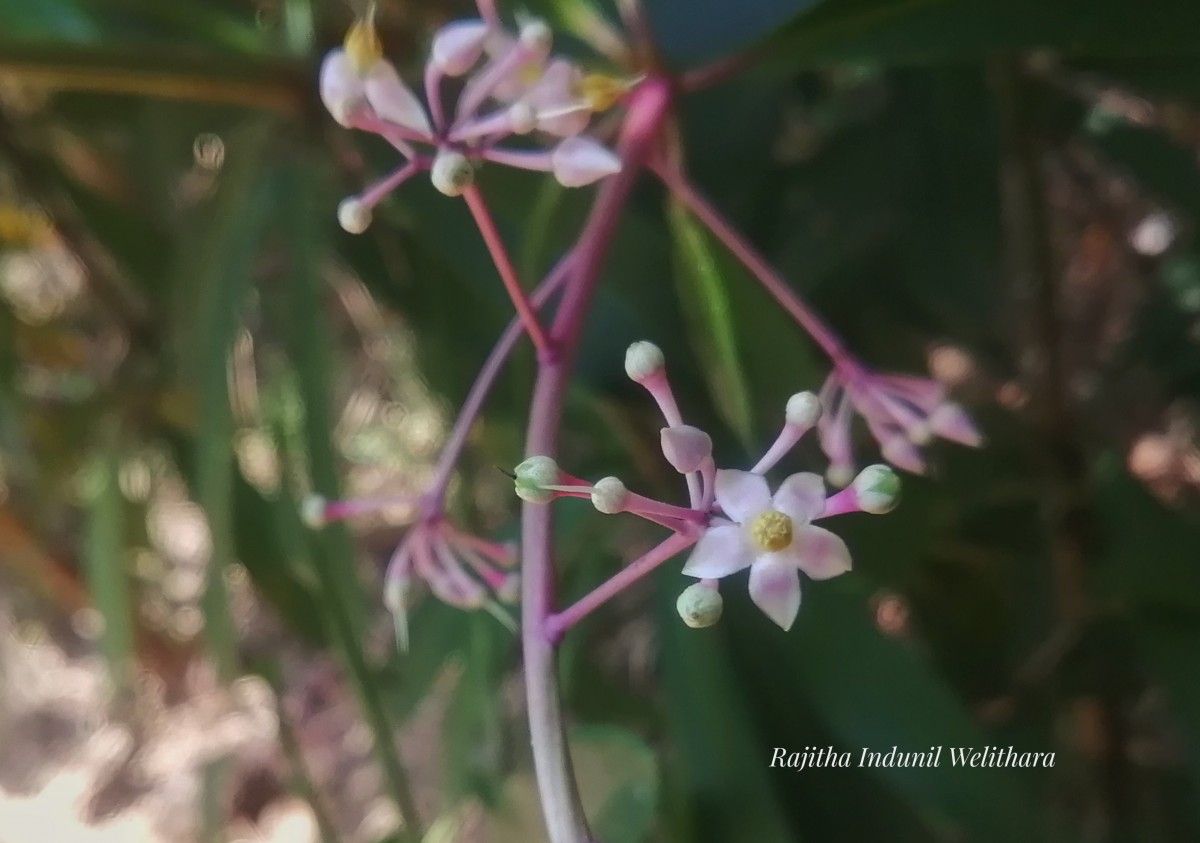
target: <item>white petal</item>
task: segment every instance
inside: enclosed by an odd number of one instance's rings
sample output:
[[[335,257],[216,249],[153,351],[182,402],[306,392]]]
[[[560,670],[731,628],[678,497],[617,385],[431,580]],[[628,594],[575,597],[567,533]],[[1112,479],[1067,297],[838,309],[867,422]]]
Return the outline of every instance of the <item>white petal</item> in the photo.
[[[801,590],[799,574],[795,567],[772,555],[761,557],[752,564],[749,579],[749,590],[752,600],[775,623],[785,630],[790,629],[798,613],[801,601]]]
[[[677,471],[684,474],[699,470],[704,461],[712,456],[712,441],[708,434],[697,428],[687,425],[678,425],[662,429],[660,438],[662,450],[666,458]]]
[[[367,100],[379,117],[396,125],[410,129],[424,135],[432,135],[432,130],[423,106],[417,98],[402,81],[393,66],[385,60],[379,60],[368,73],[364,83]]]
[[[795,532],[791,548],[778,556],[788,556],[793,564],[814,580],[824,580],[838,576],[851,570],[852,562],[849,551],[845,543],[840,537],[828,530],[809,525],[798,528]]]
[[[822,514],[825,507],[826,491],[823,479],[817,474],[805,472],[792,475],[785,479],[774,495],[772,501],[773,508],[789,516],[799,525],[806,524]]]
[[[620,171],[621,163],[617,156],[599,143],[583,137],[571,137],[561,142],[552,153],[552,166],[555,177],[563,185],[569,187],[578,187],[583,186]]]
[[[726,524],[708,529],[697,543],[682,570],[685,575],[706,579],[718,579],[735,573],[750,565],[753,560],[753,554],[744,540],[742,529],[736,525]]]
[[[435,66],[448,76],[460,76],[469,72],[481,56],[489,31],[488,25],[483,20],[463,20],[453,22],[442,27],[434,37],[431,47],[431,59]]]
[[[322,62],[319,80],[320,96],[327,109],[337,122],[344,126],[348,124],[350,115],[364,102],[365,95],[363,81],[354,70],[345,50],[339,48],[330,52]]]
[[[715,496],[717,504],[734,522],[744,523],[754,516],[770,507],[771,498],[767,481],[762,476],[739,470],[718,470],[716,474],[715,487]]]

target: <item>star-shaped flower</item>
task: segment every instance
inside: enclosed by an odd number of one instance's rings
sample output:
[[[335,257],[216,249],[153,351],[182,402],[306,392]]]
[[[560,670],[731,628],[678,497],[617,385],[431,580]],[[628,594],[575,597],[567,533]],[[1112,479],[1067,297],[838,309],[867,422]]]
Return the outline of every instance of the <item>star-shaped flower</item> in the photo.
[[[716,474],[715,493],[716,503],[732,522],[719,520],[701,536],[682,572],[701,579],[719,579],[750,567],[749,590],[752,599],[767,616],[785,630],[792,626],[801,602],[800,570],[816,581],[837,576],[851,569],[851,558],[844,541],[833,533],[810,523],[824,513],[826,498],[823,479],[814,473],[798,473],[786,478],[772,497],[765,477],[745,471],[721,470]]]

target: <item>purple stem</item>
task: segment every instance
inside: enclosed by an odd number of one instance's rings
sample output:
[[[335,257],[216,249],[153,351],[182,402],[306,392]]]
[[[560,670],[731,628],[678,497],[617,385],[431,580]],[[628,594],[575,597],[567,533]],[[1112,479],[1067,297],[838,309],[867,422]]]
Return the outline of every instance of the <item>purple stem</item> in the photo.
[[[427,516],[441,512],[450,478],[472,426],[502,368],[524,332],[523,324],[519,318],[514,318],[496,343],[477,376],[460,411],[442,452],[429,490],[423,498]],[[536,308],[541,308],[569,277],[574,255],[569,252],[555,265],[545,279],[530,296],[530,302]]]
[[[632,93],[618,151],[625,165],[621,172],[603,181],[574,253],[574,275],[552,329],[552,335],[560,344],[558,358],[540,362],[531,404],[526,454],[554,456],[570,372],[581,339],[584,316],[600,272],[601,264],[640,168],[654,150],[655,139],[670,106],[671,92],[667,80],[651,77]],[[547,622],[552,613],[554,585],[552,562],[552,507],[526,503],[522,515],[522,639],[530,735],[536,777],[550,843],[587,843],[589,836],[567,750],[555,666],[555,644],[547,633]]]
[[[540,358],[552,356],[553,345],[547,337],[521,285],[512,262],[478,185],[472,185],[464,191],[463,195],[492,258],[526,331],[536,347]]]
[[[655,161],[649,166],[662,181],[756,278],[773,298],[809,333],[812,338],[832,359],[836,368],[852,373],[860,371],[862,367],[843,346],[840,340],[818,315],[809,308],[790,286],[729,222],[692,186],[683,173],[660,161]]]
[[[696,542],[699,536],[698,530],[685,533],[677,533],[669,537],[568,608],[546,619],[546,634],[554,641],[559,640],[565,631],[605,603]]]

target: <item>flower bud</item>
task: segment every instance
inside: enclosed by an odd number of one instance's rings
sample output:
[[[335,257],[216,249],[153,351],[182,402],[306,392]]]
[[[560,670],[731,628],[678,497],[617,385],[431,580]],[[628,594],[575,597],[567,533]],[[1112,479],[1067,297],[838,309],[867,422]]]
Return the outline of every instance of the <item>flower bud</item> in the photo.
[[[925,469],[925,463],[918,446],[903,434],[896,434],[882,442],[880,447],[881,453],[885,460],[895,466],[915,474],[923,474]]]
[[[520,574],[515,572],[507,575],[502,585],[495,591],[495,595],[498,600],[503,603],[512,604],[518,602],[520,595],[520,589],[521,583]]]
[[[332,51],[326,56],[321,65],[319,77],[319,91],[322,101],[333,118],[344,127],[350,127],[354,114],[366,105],[364,83],[344,49],[339,48]]]
[[[687,425],[677,425],[672,427],[663,428],[661,432],[661,447],[666,458],[678,472],[687,473],[699,470],[706,460],[710,459],[712,454],[712,441],[708,434],[697,428]]]
[[[676,605],[677,611],[685,623],[692,628],[703,628],[711,626],[719,621],[723,608],[723,598],[717,589],[702,582],[697,582],[687,588],[679,595]]]
[[[551,155],[552,171],[557,181],[565,187],[582,187],[621,171],[621,160],[611,151],[596,141],[580,136],[566,138],[553,151]]]
[[[433,39],[430,52],[431,61],[444,75],[456,77],[468,73],[481,56],[489,31],[488,25],[483,20],[463,20],[448,24],[440,29]]]
[[[560,472],[555,460],[547,456],[534,456],[525,460],[514,469],[514,486],[516,494],[523,500],[533,503],[547,503],[555,497],[554,491],[545,488],[557,484]]]
[[[847,486],[852,482],[854,475],[852,466],[847,464],[831,464],[825,474],[827,482],[834,488],[843,488]]]
[[[474,169],[470,162],[462,154],[451,151],[442,150],[437,154],[431,169],[431,181],[437,190],[447,196],[459,196],[473,183],[474,175]]]
[[[553,34],[551,29],[543,20],[536,18],[530,18],[522,24],[518,36],[521,44],[528,49],[537,54],[544,56],[550,52],[553,42]]]
[[[983,437],[966,411],[955,402],[944,402],[934,409],[928,420],[931,431],[941,438],[971,447],[978,447],[983,442]]]
[[[397,648],[401,652],[407,652],[409,646],[408,603],[409,579],[405,576],[390,576],[385,579],[383,599],[384,606],[392,616],[394,626]]]
[[[894,509],[898,502],[901,488],[901,479],[889,465],[876,464],[865,467],[853,481],[853,487],[860,509],[865,512],[873,514],[884,514]]]
[[[821,404],[817,396],[809,390],[792,395],[787,401],[785,415],[787,423],[797,427],[808,429],[812,427],[820,417],[822,410]]]
[[[327,502],[323,496],[313,494],[306,496],[301,503],[300,512],[303,523],[310,528],[315,530],[323,528],[328,522],[326,515]]]
[[[623,511],[624,505],[628,495],[627,487],[620,479],[614,476],[610,476],[601,479],[594,484],[591,495],[591,499],[594,506],[599,512],[606,514],[615,514]]]
[[[640,341],[632,344],[627,348],[625,359],[625,369],[629,379],[640,383],[663,371],[665,363],[664,355],[658,346],[648,341]]]
[[[509,107],[508,116],[511,130],[516,134],[523,135],[531,132],[537,127],[537,114],[533,106],[524,101],[518,101]]]
[[[372,212],[361,201],[354,197],[350,197],[340,203],[337,210],[337,216],[339,224],[347,233],[356,234],[364,233],[372,221]]]

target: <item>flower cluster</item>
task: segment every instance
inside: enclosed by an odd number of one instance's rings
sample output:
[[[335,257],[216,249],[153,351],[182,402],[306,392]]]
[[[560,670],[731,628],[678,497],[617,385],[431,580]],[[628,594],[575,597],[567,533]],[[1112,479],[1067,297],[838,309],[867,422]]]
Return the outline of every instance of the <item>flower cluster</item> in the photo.
[[[793,625],[801,603],[801,572],[816,581],[831,578],[851,570],[851,556],[842,538],[813,522],[849,512],[886,513],[897,504],[900,484],[896,473],[886,465],[867,466],[845,489],[829,496],[822,476],[808,472],[791,474],[772,493],[765,476],[808,432],[822,423],[822,401],[810,391],[795,394],[787,401],[784,426],[773,444],[750,471],[717,468],[712,453],[712,440],[705,432],[684,423],[668,379],[661,351],[651,343],[639,342],[627,349],[626,374],[651,393],[666,423],[661,432],[661,449],[668,462],[688,480],[689,506],[661,502],[630,491],[618,477],[606,477],[593,484],[565,472],[549,457],[535,456],[518,465],[514,472],[516,494],[532,503],[547,503],[558,497],[588,497],[598,511],[608,514],[628,512],[672,530],[673,535],[582,601],[550,620],[557,633],[678,552],[694,544],[682,573],[700,580],[681,594],[676,606],[685,623],[696,628],[710,625],[719,619],[722,605],[717,581],[749,568],[749,596],[770,619],[786,630]]]
[[[612,108],[633,83],[583,71],[568,60],[552,55],[552,32],[541,19],[524,19],[514,35],[495,22],[480,19],[455,21],[438,30],[432,41],[424,73],[426,104],[403,82],[395,67],[385,57],[371,17],[351,27],[343,46],[327,54],[320,71],[320,95],[329,113],[343,126],[380,135],[404,156],[406,163],[359,195],[342,201],[337,213],[341,225],[352,234],[364,231],[370,224],[374,207],[404,181],[427,170],[436,189],[449,196],[461,195],[473,184],[476,168],[485,162],[550,173],[564,186],[584,186],[622,169],[618,156],[597,141],[584,135],[593,114]],[[536,134],[554,141],[549,148],[518,148],[501,145],[515,137]],[[458,93],[451,109],[447,102],[450,87]]]
[[[447,604],[466,610],[486,609],[515,632],[515,626],[502,606],[514,604],[519,597],[519,575],[515,570],[517,555],[515,545],[487,540],[455,527],[441,511],[441,504],[424,506],[435,499],[401,500],[386,498],[329,501],[314,495],[304,501],[302,512],[305,524],[317,530],[332,522],[394,507],[400,504],[417,504],[422,514],[392,554],[384,576],[384,604],[394,619],[398,648],[408,650],[408,610],[414,578],[423,581],[433,595]]]

